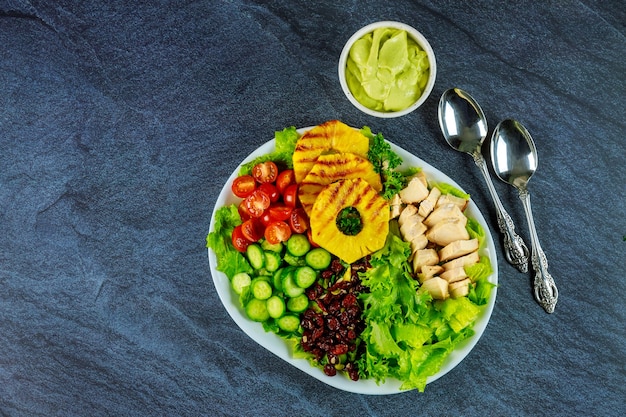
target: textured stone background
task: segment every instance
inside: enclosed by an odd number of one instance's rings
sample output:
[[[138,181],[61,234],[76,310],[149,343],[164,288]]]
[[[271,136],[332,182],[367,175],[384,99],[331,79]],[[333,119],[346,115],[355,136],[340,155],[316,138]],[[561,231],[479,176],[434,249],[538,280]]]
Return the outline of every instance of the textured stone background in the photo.
[[[625,258],[626,250],[626,9],[622,1],[463,2],[449,1],[143,1],[2,1],[0,12],[0,414],[9,416],[200,415],[525,415],[623,415],[626,410]],[[492,128],[507,116],[521,120],[533,134],[539,153],[539,169],[530,184],[539,236],[561,295],[554,315],[548,315],[531,299],[529,274],[520,274],[499,257],[500,287],[491,322],[472,353],[450,373],[428,386],[425,393],[410,392],[387,396],[363,396],[336,390],[281,361],[246,336],[229,317],[214,289],[204,245],[216,196],[240,161],[284,126],[308,126],[337,118],[356,127],[366,125],[450,175],[473,196],[494,234],[498,227],[485,184],[470,157],[452,151],[441,138],[436,115],[438,96],[454,85],[471,92],[481,104]],[[380,20],[397,20],[416,26],[430,41],[437,55],[438,77],[432,96],[418,111],[401,119],[373,119],[354,109],[340,91],[336,65],[343,43],[363,25]],[[526,242],[530,239],[522,209],[514,190],[498,181],[495,186]]]

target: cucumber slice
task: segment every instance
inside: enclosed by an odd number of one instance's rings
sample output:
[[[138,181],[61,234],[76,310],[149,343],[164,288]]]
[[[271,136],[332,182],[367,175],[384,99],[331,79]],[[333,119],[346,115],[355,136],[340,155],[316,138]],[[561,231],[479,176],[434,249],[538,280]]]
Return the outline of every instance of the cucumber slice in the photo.
[[[295,256],[288,251],[284,254],[283,260],[288,264],[292,266],[301,266],[306,265],[305,259],[304,258],[299,256]]]
[[[272,282],[274,287],[278,292],[282,292],[282,275],[284,271],[287,268],[279,268],[278,270],[274,272]]]
[[[252,320],[258,322],[263,322],[269,319],[269,313],[267,309],[266,301],[255,298],[252,298],[246,305],[245,310],[248,317]]]
[[[251,284],[251,290],[254,298],[261,300],[265,300],[269,299],[272,295],[273,290],[271,284],[267,280],[263,278],[253,280]]]
[[[317,277],[317,273],[312,267],[308,266],[302,266],[297,269],[294,274],[294,280],[296,284],[300,287],[305,289],[309,287],[316,281]]]
[[[264,252],[265,262],[265,269],[269,272],[274,272],[280,267],[282,260],[279,253],[271,251],[266,251]]]
[[[287,309],[293,312],[298,313],[305,311],[309,305],[309,299],[305,294],[301,294],[301,295],[288,299],[287,304]]]
[[[329,252],[322,248],[315,248],[307,253],[305,258],[306,264],[315,269],[320,270],[326,269],[330,266],[331,260],[331,256]]]
[[[265,259],[264,252],[259,244],[254,243],[249,245],[246,251],[246,254],[252,268],[258,270],[264,267]]]
[[[241,295],[245,287],[248,287],[251,283],[251,279],[250,275],[244,272],[240,272],[233,276],[231,283],[233,290],[239,295]]]
[[[282,277],[282,289],[285,295],[291,298],[295,297],[304,293],[304,289],[300,287],[295,283],[294,278],[294,269],[290,268],[285,270]]]
[[[274,244],[269,243],[266,239],[261,242],[261,246],[264,251],[271,251],[277,253],[281,253],[283,248],[283,243],[281,242]]]
[[[269,316],[275,319],[282,317],[285,313],[286,307],[283,298],[276,295],[272,295],[267,301],[266,304]]]
[[[310,250],[311,246],[309,241],[306,235],[302,234],[294,234],[287,240],[287,251],[293,255],[297,257],[303,256]]]
[[[300,323],[300,319],[296,315],[290,314],[286,314],[278,319],[277,322],[278,327],[282,330],[290,333],[294,332],[299,329]]]

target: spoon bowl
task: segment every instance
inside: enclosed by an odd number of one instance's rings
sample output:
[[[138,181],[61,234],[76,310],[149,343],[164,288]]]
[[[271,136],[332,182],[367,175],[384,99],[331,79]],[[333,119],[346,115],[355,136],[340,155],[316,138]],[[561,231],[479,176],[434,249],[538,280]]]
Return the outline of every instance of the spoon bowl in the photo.
[[[449,145],[456,150],[470,154],[481,171],[486,182],[495,206],[498,225],[503,237],[505,257],[509,263],[513,265],[521,272],[527,272],[529,251],[523,240],[516,233],[513,221],[504,208],[495,190],[484,159],[481,152],[482,145],[487,135],[488,130],[486,118],[479,104],[466,92],[458,88],[453,88],[444,92],[439,102],[438,111],[439,122],[444,138]]]
[[[528,182],[537,169],[538,163],[537,151],[531,135],[521,123],[512,119],[507,119],[499,123],[494,130],[492,137],[490,150],[493,167],[496,174],[500,179],[516,188],[523,204],[530,231],[532,247],[531,261],[535,271],[534,288],[534,294],[537,301],[548,313],[553,313],[558,297],[558,291],[553,279],[547,270],[548,266],[547,259],[539,243],[530,203],[530,195],[527,188]]]
[[[454,149],[471,154],[471,155],[480,150],[488,132],[486,118],[479,104],[467,93],[460,89],[456,88],[445,91],[440,99],[438,116],[441,129],[445,140]]]
[[[499,123],[493,134],[491,150],[492,153],[491,157],[496,175],[505,182],[509,183],[517,188],[524,188],[536,170],[538,164],[536,147],[529,133],[521,123],[511,119],[507,119]]]

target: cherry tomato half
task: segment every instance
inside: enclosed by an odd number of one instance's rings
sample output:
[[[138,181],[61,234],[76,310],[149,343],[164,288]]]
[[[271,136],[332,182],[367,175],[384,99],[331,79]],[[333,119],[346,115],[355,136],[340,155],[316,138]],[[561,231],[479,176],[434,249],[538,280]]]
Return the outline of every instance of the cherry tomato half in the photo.
[[[289,219],[293,208],[287,206],[283,204],[276,204],[270,206],[268,210],[270,216],[273,220],[284,221]]]
[[[281,171],[276,180],[276,185],[280,193],[283,194],[285,189],[290,185],[296,183],[295,174],[293,170],[288,169],[288,170]]]
[[[283,221],[275,221],[270,223],[265,230],[264,235],[268,243],[272,244],[276,244],[280,242],[284,242],[288,240],[291,236],[291,230],[288,224]]]
[[[270,198],[271,203],[273,203],[277,202],[280,198],[280,194],[277,187],[274,184],[270,183],[264,183],[259,186],[259,189],[267,194]]]
[[[261,223],[264,227],[267,227],[271,222],[275,221],[271,216],[269,210],[266,210],[260,218],[259,216],[259,219]]]
[[[239,204],[238,208],[238,212],[242,221],[245,221],[251,218],[251,216],[246,206],[243,201]]]
[[[239,225],[234,228],[232,235],[232,243],[236,250],[240,252],[245,252],[250,243],[251,242],[244,237],[242,230],[242,225]]]
[[[312,230],[309,228],[307,231],[307,235],[309,242],[313,248],[321,247],[316,243],[315,243],[312,237]]]
[[[236,177],[231,186],[232,193],[240,198],[244,198],[251,194],[255,190],[256,186],[256,182],[252,175],[243,175],[243,176]]]
[[[277,178],[278,174],[278,167],[274,162],[270,161],[265,161],[267,162],[260,163],[254,166],[252,170],[252,175],[257,182],[262,183],[270,183],[274,182]]]
[[[242,233],[247,240],[251,242],[256,242],[260,240],[264,235],[264,231],[265,227],[264,226],[259,219],[255,218],[251,218],[243,223],[241,226]]]
[[[265,211],[270,205],[270,199],[268,195],[264,192],[258,189],[256,189],[242,201],[244,205],[251,217],[261,217]]]
[[[301,234],[305,233],[309,228],[309,220],[307,215],[303,208],[296,208],[292,210],[289,220],[289,224],[291,229],[294,233]]]
[[[295,207],[296,207],[298,200],[298,185],[296,184],[292,184],[287,186],[283,193],[283,200],[286,206],[294,208]]]

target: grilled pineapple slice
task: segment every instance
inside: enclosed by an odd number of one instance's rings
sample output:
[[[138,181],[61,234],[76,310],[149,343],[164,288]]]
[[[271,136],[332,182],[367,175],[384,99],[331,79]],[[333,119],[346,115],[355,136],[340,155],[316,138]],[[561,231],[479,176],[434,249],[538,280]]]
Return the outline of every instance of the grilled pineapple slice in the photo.
[[[343,179],[326,186],[319,194],[312,208],[310,223],[313,240],[318,244],[347,263],[351,263],[383,247],[389,230],[389,217],[390,209],[387,201],[379,195],[377,191],[363,179]],[[356,209],[360,218],[361,230],[353,235],[348,235],[340,230],[337,219],[342,211],[351,208]]]
[[[312,208],[319,193],[328,185],[342,179],[353,179],[362,178],[378,192],[382,191],[382,184],[380,175],[375,172],[373,164],[366,158],[350,153],[339,153],[335,154],[320,155],[310,171],[299,185],[298,192],[299,199],[305,211],[310,217]]]
[[[358,131],[337,120],[332,120],[319,125],[303,134],[297,141],[293,157],[293,162],[295,177],[298,183],[302,182],[315,163],[318,157],[323,154],[332,153],[339,153],[350,152],[361,156],[366,157],[369,149],[369,139]]]

